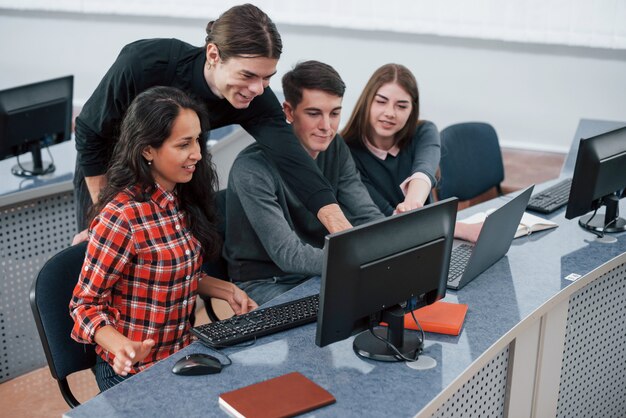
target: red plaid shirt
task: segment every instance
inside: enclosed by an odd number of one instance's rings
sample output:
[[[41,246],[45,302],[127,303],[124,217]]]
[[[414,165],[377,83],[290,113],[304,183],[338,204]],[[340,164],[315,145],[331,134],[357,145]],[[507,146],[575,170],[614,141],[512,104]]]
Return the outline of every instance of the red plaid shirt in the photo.
[[[83,267],[70,304],[70,311],[75,323],[72,332],[72,338],[80,342],[93,344],[96,331],[106,325],[111,325],[132,341],[142,341],[151,337],[156,343],[149,355],[143,361],[134,365],[131,373],[135,373],[172,354],[189,344],[191,339],[189,318],[193,310],[202,260],[199,241],[192,236],[188,228],[184,212],[179,211],[175,195],[157,186],[149,201],[143,202],[134,201],[130,190],[119,193],[103,210],[91,224],[89,241]],[[104,359],[113,365],[113,355],[97,345],[96,351]]]

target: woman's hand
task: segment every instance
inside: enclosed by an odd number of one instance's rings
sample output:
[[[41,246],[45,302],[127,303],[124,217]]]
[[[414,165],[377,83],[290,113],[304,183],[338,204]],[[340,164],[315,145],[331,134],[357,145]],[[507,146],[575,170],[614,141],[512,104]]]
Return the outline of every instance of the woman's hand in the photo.
[[[255,309],[259,307],[252,299],[248,297],[247,293],[242,290],[232,283],[231,284],[233,287],[233,292],[232,299],[227,301],[237,316]]]
[[[418,200],[410,200],[406,199],[405,201],[398,204],[393,213],[393,214],[397,214],[409,211],[415,209],[423,207],[423,202],[422,202]]]
[[[118,375],[125,376],[129,373],[132,365],[142,361],[147,357],[155,343],[153,339],[148,339],[141,342],[133,341],[126,339],[127,341],[115,352],[111,352],[115,355],[113,369]]]
[[[96,331],[94,338],[97,344],[102,347],[110,353],[114,355],[113,369],[118,375],[125,376],[130,372],[132,365],[142,361],[148,356],[155,344],[154,339],[147,339],[143,341],[132,341],[118,331],[112,325],[106,325]]]
[[[410,180],[403,188],[405,195],[405,200],[397,205],[393,214],[401,213],[423,207],[424,204],[430,192],[431,186],[429,181],[421,177],[417,177]]]
[[[205,274],[202,274],[198,283],[198,291],[200,294],[224,300],[228,303],[236,315],[246,313],[257,308],[258,306],[245,292],[232,283],[209,276]]]

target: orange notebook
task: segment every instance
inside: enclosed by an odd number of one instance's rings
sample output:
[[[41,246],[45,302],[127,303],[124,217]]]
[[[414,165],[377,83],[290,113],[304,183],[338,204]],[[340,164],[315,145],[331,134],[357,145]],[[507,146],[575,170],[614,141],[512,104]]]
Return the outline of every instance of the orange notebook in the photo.
[[[300,373],[294,372],[263,381],[228,392],[220,394],[219,403],[223,408],[236,417],[245,418],[251,418],[290,417],[310,411],[335,402],[333,395]]]
[[[469,305],[438,301],[430,305],[421,308],[414,311],[416,318],[425,331],[430,332],[454,335],[458,335],[460,333]],[[418,329],[410,313],[406,313],[404,320],[404,327],[410,329]]]

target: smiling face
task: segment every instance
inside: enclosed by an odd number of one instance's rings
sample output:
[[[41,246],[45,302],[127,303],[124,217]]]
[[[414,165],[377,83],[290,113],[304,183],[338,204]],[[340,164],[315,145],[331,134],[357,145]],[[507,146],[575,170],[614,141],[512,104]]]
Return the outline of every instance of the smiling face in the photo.
[[[277,59],[255,56],[248,56],[244,55],[232,57],[225,61],[220,58],[219,51],[215,45],[210,43],[207,47],[207,63],[204,68],[205,79],[214,94],[229,101],[234,108],[241,109],[247,108],[253,99],[264,92],[265,88],[269,86],[270,78],[276,73]]]
[[[173,124],[171,133],[159,148],[149,146],[142,152],[145,159],[151,162],[150,168],[155,181],[168,191],[173,191],[177,183],[186,183],[192,179],[196,163],[202,159],[200,144],[201,138],[201,128],[200,121],[196,112],[190,109],[182,109]]]
[[[295,133],[298,139],[309,155],[313,158],[317,158],[318,154],[326,150],[336,135],[340,119],[341,111],[342,97],[331,94],[321,90],[302,89],[302,99],[295,109],[287,101],[283,105],[284,111],[288,122],[292,124]]]
[[[395,136],[405,125],[411,113],[412,107],[412,103],[411,96],[398,84],[394,82],[382,85],[376,93],[370,106],[369,119],[371,130],[369,141],[379,148],[384,149],[389,149],[395,144],[396,140]]]

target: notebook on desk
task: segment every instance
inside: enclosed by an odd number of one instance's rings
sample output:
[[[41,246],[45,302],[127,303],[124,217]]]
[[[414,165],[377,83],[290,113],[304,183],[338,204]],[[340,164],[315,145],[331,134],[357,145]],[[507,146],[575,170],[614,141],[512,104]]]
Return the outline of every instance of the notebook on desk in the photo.
[[[452,252],[447,287],[451,289],[460,289],[492,265],[506,254],[513,240],[521,219],[533,190],[534,184],[525,189],[518,195],[490,214],[485,220],[478,238],[475,244],[464,243],[454,248]]]
[[[241,418],[258,418],[291,417],[337,402],[332,394],[299,372],[292,372],[221,394],[218,401],[220,406],[231,415]]]

